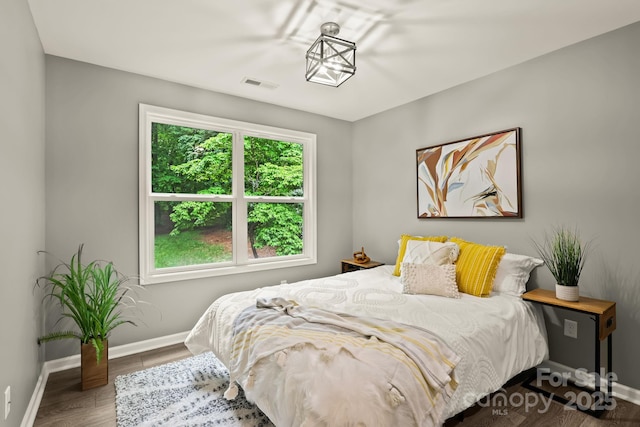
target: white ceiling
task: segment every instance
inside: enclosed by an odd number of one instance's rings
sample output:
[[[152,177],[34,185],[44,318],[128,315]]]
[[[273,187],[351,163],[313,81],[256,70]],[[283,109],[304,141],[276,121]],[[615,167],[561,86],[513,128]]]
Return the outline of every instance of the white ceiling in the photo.
[[[354,121],[468,81],[640,20],[640,0],[341,0],[28,0],[45,53],[319,114]],[[320,24],[335,20],[342,28],[338,37],[357,42],[357,74],[338,88],[305,82],[305,51],[320,33]],[[246,77],[277,85],[275,90],[242,83]]]

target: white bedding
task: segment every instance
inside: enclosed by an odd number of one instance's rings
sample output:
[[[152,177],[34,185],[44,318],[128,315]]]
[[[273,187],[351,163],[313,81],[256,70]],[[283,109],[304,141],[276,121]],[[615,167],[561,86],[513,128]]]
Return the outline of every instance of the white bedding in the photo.
[[[505,295],[493,295],[486,299],[463,294],[459,300],[437,296],[403,294],[400,279],[392,275],[393,266],[382,266],[377,268],[259,289],[226,295],[215,301],[201,317],[184,342],[194,355],[211,350],[225,365],[230,366],[230,345],[235,317],[244,309],[255,304],[257,298],[281,297],[295,301],[301,305],[357,315],[381,318],[422,327],[441,337],[461,359],[455,369],[458,386],[445,410],[445,418],[455,415],[470,406],[481,397],[498,389],[513,376],[540,363],[548,357],[545,327],[539,309],[517,297]],[[278,425],[286,425],[292,422],[278,423],[283,411],[288,417],[292,414],[277,407],[287,404],[296,405],[277,395],[277,386],[272,392],[276,405],[271,401],[256,399],[258,406]],[[301,408],[291,408],[297,412]]]

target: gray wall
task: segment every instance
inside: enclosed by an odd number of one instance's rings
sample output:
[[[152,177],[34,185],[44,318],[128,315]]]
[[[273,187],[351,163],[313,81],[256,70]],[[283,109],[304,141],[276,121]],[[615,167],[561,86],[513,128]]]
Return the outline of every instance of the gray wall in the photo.
[[[43,52],[26,0],[1,0],[0,5],[0,113],[0,176],[2,204],[0,211],[0,270],[2,274],[0,282],[0,425],[15,426],[19,425],[33,392],[42,364],[37,344],[41,324],[40,309],[40,293],[34,290],[35,279],[41,275],[43,262],[36,251],[44,249],[44,208],[45,204],[44,179],[44,96],[45,67]],[[11,387],[12,405],[8,419],[4,421],[4,389]]]
[[[511,68],[359,121],[354,126],[354,176],[358,177],[358,191],[354,191],[353,212],[354,222],[353,247],[364,245],[372,258],[394,263],[400,233],[432,234],[457,236],[482,243],[507,245],[510,252],[534,255],[531,238],[538,238],[552,226],[562,224],[578,227],[585,239],[593,239],[594,245],[580,283],[581,294],[617,301],[618,327],[614,335],[614,368],[621,383],[640,390],[640,372],[637,368],[640,352],[638,333],[640,326],[640,265],[637,261],[637,245],[640,240],[640,228],[637,220],[640,207],[640,181],[638,124],[640,120],[640,22]],[[520,220],[416,220],[416,184],[415,149],[516,126],[522,127],[522,165],[524,218]],[[574,317],[556,310],[547,319],[550,336],[551,360],[577,368],[593,369],[593,321],[582,316],[577,340],[561,336],[561,319]],[[531,287],[552,288],[555,282],[544,266],[533,275]]]
[[[114,330],[109,345],[119,345],[190,330],[209,304],[221,294],[279,283],[284,279],[291,281],[339,273],[340,259],[352,254],[351,237],[351,128],[351,123],[262,103],[51,56],[46,56],[46,195],[46,249],[57,257],[68,259],[81,241],[85,243],[85,259],[111,259],[119,269],[130,275],[138,275],[138,103],[143,103],[232,119],[309,132],[317,133],[318,249],[318,265],[147,286],[141,297],[152,305],[141,312],[141,325],[137,328],[126,325]],[[60,341],[47,344],[46,360],[57,358],[78,352],[78,343]]]

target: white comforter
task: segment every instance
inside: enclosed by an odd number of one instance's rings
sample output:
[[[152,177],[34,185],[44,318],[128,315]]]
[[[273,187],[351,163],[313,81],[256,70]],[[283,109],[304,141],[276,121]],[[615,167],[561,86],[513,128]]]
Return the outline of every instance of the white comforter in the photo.
[[[225,365],[230,366],[234,319],[244,309],[255,304],[257,298],[281,297],[296,301],[302,305],[358,315],[381,318],[422,327],[441,337],[461,359],[455,370],[458,386],[445,411],[445,417],[453,416],[470,406],[481,397],[498,389],[515,374],[539,364],[548,356],[545,330],[541,314],[533,305],[513,296],[494,295],[489,298],[480,298],[463,294],[461,299],[452,299],[436,296],[403,294],[399,278],[391,275],[392,266],[383,266],[378,268],[226,295],[215,301],[201,317],[184,342],[194,355],[211,350]],[[291,388],[274,387],[270,384],[285,380],[273,372],[269,379],[270,389],[267,396],[261,396],[258,390],[250,396],[277,426],[299,425],[306,421],[310,425],[322,425],[316,413],[305,418],[305,397],[316,384],[300,384],[299,396],[291,396]],[[347,387],[343,390],[337,389],[322,402],[334,415],[343,411],[367,411],[366,406],[359,407],[352,390]],[[313,369],[315,354],[298,352],[298,362],[301,367]],[[332,380],[340,382],[340,373],[334,378],[322,378],[323,385]],[[366,376],[368,372],[356,372],[354,367],[341,370]],[[346,407],[339,407],[343,400]]]

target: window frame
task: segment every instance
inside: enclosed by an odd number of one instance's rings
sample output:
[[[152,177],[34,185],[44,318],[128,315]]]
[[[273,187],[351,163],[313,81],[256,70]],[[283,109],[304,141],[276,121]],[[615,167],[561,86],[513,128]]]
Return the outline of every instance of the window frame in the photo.
[[[317,264],[316,134],[256,124],[139,103],[139,280],[143,285],[260,271],[313,264]],[[233,138],[232,167],[232,195],[165,193],[153,193],[152,188],[152,173],[151,138],[152,122],[232,133]],[[223,202],[231,202],[233,222],[232,232],[233,248],[233,261],[156,269],[155,261],[154,201],[180,201],[184,200]],[[303,148],[303,197],[246,196],[244,190],[244,136],[264,138],[302,144]],[[292,203],[303,203],[303,250],[301,254],[254,259],[250,258],[245,251],[236,250],[245,246],[248,239],[247,206],[251,202]]]

